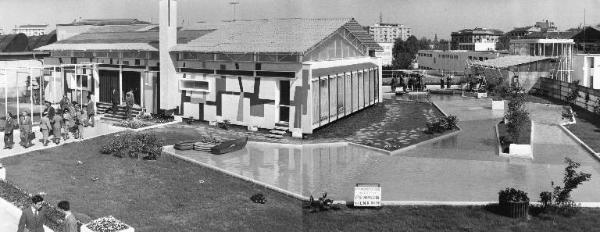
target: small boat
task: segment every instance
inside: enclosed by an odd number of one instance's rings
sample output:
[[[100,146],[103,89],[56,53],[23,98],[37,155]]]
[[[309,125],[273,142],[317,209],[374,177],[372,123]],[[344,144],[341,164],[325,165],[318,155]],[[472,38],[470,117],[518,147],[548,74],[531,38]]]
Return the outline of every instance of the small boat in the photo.
[[[225,141],[209,149],[212,154],[219,155],[239,150],[244,148],[247,142],[248,139],[249,138],[245,137],[240,139]]]

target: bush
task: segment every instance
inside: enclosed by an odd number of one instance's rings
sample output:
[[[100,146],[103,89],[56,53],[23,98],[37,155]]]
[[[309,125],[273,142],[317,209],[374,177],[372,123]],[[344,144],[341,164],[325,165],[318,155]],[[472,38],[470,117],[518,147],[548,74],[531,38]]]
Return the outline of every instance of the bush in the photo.
[[[161,155],[162,151],[163,141],[154,134],[148,133],[143,133],[127,132],[120,135],[115,136],[107,145],[102,146],[101,153],[106,154],[112,154],[117,157],[121,158],[127,156],[133,158],[138,158],[142,155],[146,155],[141,158],[148,160],[154,160]]]
[[[514,202],[529,202],[529,199],[526,192],[517,189],[511,188],[506,188],[505,190],[501,190],[499,193],[499,202],[502,206],[503,203]]]
[[[565,158],[566,166],[563,181],[564,186],[555,186],[553,181],[551,184],[554,191],[551,192],[547,191],[540,193],[541,202],[545,211],[561,213],[564,216],[572,216],[578,212],[575,202],[571,198],[570,193],[582,183],[591,179],[591,174],[582,172],[577,173],[576,169],[580,167],[580,164],[574,161],[569,158]]]
[[[519,138],[524,126],[525,126],[530,119],[529,114],[525,108],[526,96],[522,88],[511,88],[509,91],[509,98],[508,109],[504,116],[507,121],[507,131],[511,137],[513,141],[518,141]]]
[[[127,120],[123,120],[115,124],[114,125],[127,128],[136,129],[144,127],[151,125],[151,124],[148,123],[136,118],[132,118],[134,119]]]
[[[441,133],[445,131],[450,130],[457,128],[458,119],[457,117],[453,115],[448,115],[450,116],[445,116],[434,120],[434,121],[430,123],[426,123],[426,129],[427,127],[426,133],[432,134],[433,133]]]

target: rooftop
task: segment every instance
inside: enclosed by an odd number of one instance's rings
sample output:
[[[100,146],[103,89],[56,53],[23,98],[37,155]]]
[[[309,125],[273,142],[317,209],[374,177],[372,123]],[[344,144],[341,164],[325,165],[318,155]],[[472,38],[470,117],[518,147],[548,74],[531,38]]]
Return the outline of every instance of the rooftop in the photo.
[[[451,34],[452,36],[467,35],[497,35],[499,36],[503,34],[503,32],[499,30],[495,29],[482,28],[476,27],[477,28],[469,29],[464,29],[456,32],[452,32]]]
[[[26,25],[21,25],[17,27],[20,28],[44,28],[48,27],[48,24],[38,25],[32,24],[28,24]]]
[[[357,38],[360,42],[372,50],[382,49],[355,19],[345,18],[308,19],[296,18],[284,18],[282,19],[242,20],[236,21],[224,22],[220,24],[201,24],[194,26],[198,29],[217,29],[215,31],[185,44],[177,45],[173,50],[178,51],[213,52],[236,52],[249,53],[256,52],[275,53],[279,52],[284,53],[303,53],[308,51],[341,28],[344,28]]]
[[[150,24],[150,23],[136,19],[82,19],[80,20],[75,20],[74,22],[65,24],[56,24],[59,26],[70,26],[89,25],[101,26],[106,25],[122,25],[143,24]]]

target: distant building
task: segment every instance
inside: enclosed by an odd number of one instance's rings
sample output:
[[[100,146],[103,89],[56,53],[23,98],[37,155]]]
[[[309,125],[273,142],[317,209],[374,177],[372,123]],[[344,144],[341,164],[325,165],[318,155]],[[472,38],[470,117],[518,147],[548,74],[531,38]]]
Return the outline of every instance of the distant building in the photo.
[[[585,54],[600,54],[600,27],[593,26],[589,26],[573,35],[572,38],[576,44],[575,46],[578,53]]]
[[[46,24],[42,25],[31,25],[27,24],[29,25],[21,25],[17,27],[13,28],[12,32],[13,34],[17,34],[21,33],[26,35],[27,36],[37,36],[44,35],[52,31],[54,29],[50,27],[50,26]]]
[[[551,73],[550,78],[557,79],[562,81],[571,82],[571,76],[573,69],[574,41],[567,35],[559,33],[547,33],[541,38],[534,38],[531,34],[525,39],[515,39],[510,41],[510,48],[509,50],[512,55],[553,57],[557,58],[556,62],[559,62]]]
[[[547,20],[539,22],[536,22],[534,26],[519,27],[515,28],[505,34],[511,39],[519,39],[530,35],[533,33],[539,32],[543,33],[548,32],[557,32],[558,30],[554,23]]]
[[[57,40],[60,41],[79,34],[89,31],[93,28],[97,29],[101,29],[105,26],[122,26],[122,30],[115,29],[115,27],[110,27],[111,32],[127,31],[131,30],[130,25],[138,25],[138,29],[142,31],[150,29],[146,27],[154,27],[157,31],[158,25],[135,19],[82,19],[66,24],[57,24],[56,28],[57,32]],[[98,32],[102,32],[97,30],[96,30]]]
[[[369,34],[373,35],[374,39],[384,50],[380,52],[377,52],[376,56],[381,57],[383,62],[382,65],[387,66],[392,65],[392,50],[395,40],[399,38],[405,41],[411,36],[410,32],[411,28],[407,27],[402,24],[392,23],[383,23],[380,18],[380,22],[375,24],[372,26],[367,27]]]
[[[419,69],[432,70],[428,72],[431,74],[443,75],[448,74],[461,75],[465,75],[469,74],[470,70],[468,67],[470,63],[477,61],[485,61],[507,55],[508,54],[495,51],[481,51],[459,50],[419,50],[417,54],[417,61]]]
[[[573,75],[573,81],[579,81],[579,85],[587,87],[594,89],[600,89],[600,54],[576,54],[573,58],[573,68],[574,66]]]
[[[452,32],[451,37],[451,50],[460,50],[483,51],[496,51],[496,45],[499,41],[499,37],[503,35],[503,32],[498,30],[493,29],[481,28],[476,28],[472,29],[464,29],[457,32]]]

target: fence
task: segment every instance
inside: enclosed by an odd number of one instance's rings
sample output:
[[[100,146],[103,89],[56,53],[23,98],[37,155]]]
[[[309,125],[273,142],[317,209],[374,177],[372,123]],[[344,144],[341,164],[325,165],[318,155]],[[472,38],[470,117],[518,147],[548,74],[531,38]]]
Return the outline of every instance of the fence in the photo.
[[[534,85],[533,89],[535,93],[557,99],[567,101],[567,96],[569,96],[575,86],[575,84],[553,79],[545,78],[540,78],[538,82]],[[592,89],[587,87],[581,86],[576,86],[579,90],[579,96],[575,100],[576,105],[593,113],[595,107],[600,107],[600,90],[596,89]]]

